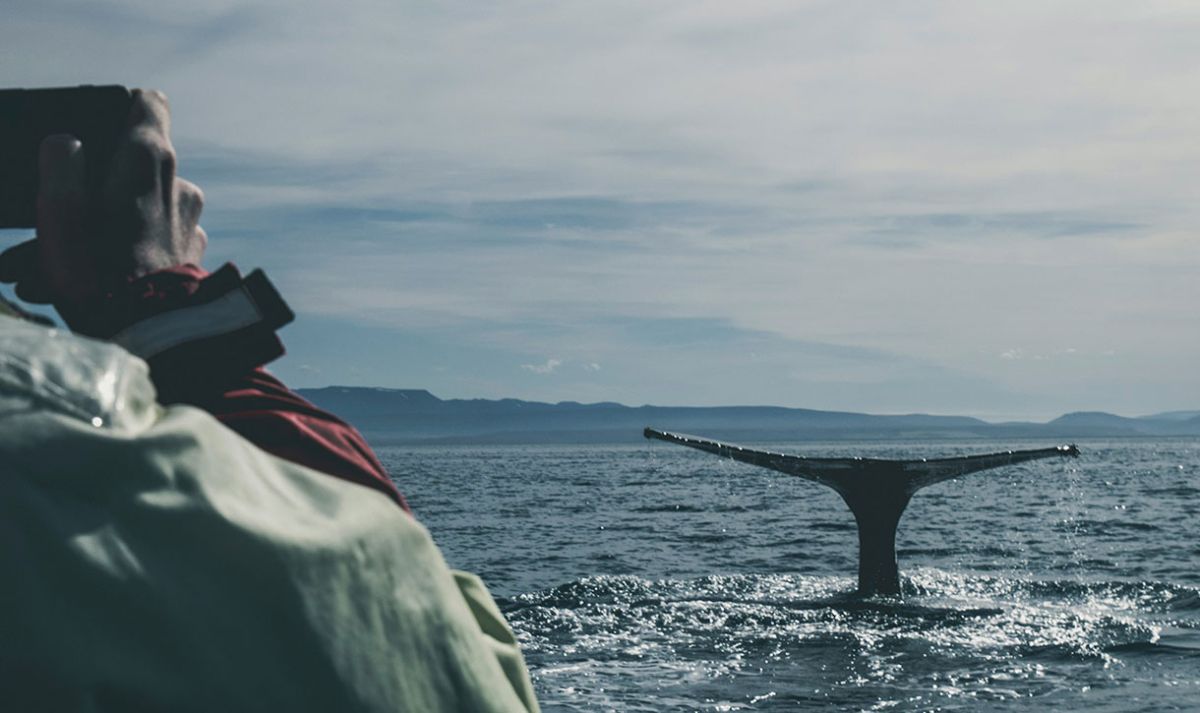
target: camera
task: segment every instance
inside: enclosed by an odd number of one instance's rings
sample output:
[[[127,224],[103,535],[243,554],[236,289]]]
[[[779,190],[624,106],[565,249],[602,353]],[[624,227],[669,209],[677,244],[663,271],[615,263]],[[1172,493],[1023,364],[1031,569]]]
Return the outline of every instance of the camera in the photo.
[[[126,123],[132,100],[131,92],[126,87],[113,85],[103,86],[84,85],[76,87],[0,90],[0,228],[27,228],[36,226],[36,200],[38,188],[38,157],[41,140],[53,134],[71,134],[83,143],[86,159],[86,178],[90,202],[97,200],[118,140]]]

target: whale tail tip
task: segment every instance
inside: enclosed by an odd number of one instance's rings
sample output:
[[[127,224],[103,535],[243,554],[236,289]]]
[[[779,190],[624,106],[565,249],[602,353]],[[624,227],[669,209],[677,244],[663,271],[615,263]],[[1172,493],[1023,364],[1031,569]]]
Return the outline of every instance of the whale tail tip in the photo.
[[[660,439],[817,482],[832,488],[841,495],[857,520],[859,539],[859,594],[901,594],[895,547],[896,531],[901,517],[915,491],[933,484],[976,472],[1054,456],[1079,457],[1080,452],[1075,444],[1023,451],[1010,451],[939,459],[893,460],[862,458],[810,458],[758,450],[683,434],[667,432],[648,427],[642,433],[647,438]]]

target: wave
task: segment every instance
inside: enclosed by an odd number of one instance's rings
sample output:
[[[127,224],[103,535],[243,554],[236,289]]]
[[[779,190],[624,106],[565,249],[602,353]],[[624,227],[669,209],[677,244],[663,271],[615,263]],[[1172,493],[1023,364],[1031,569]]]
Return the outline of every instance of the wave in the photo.
[[[1192,649],[1156,633],[1165,626],[1187,631],[1200,626],[1200,589],[1157,582],[1081,582],[1069,580],[1028,580],[984,577],[924,569],[908,580],[906,596],[861,598],[852,593],[852,582],[845,578],[799,575],[738,575],[652,580],[631,576],[588,577],[542,591],[519,595],[500,603],[516,629],[536,646],[548,630],[558,646],[565,631],[571,632],[576,648],[605,647],[603,642],[644,640],[670,647],[685,643],[720,651],[729,646],[747,654],[775,651],[783,640],[792,647],[831,646],[866,651],[881,641],[948,654],[990,657],[1077,660],[1134,653],[1183,651],[1192,656]]]
[[[1155,642],[1133,642],[1120,644],[1109,647],[1106,651],[1116,655],[1125,655],[1136,654],[1152,656],[1163,656],[1200,658],[1200,645],[1166,643],[1161,641]]]
[[[704,512],[709,508],[694,505],[678,504],[663,504],[661,505],[653,505],[631,508],[631,512],[644,513],[656,513],[679,512],[689,513]]]
[[[1105,601],[1115,606],[1152,611],[1200,611],[1200,588],[1157,581],[1088,581],[1077,579],[1039,579],[980,575],[919,566],[905,577],[905,594],[911,598],[991,597],[1008,602],[1019,596],[1027,600],[1066,601]],[[705,575],[697,578],[653,580],[635,576],[615,575],[590,576],[544,590],[518,595],[513,600],[531,604],[548,601],[627,600],[632,597],[645,598],[652,594],[710,595],[723,600],[736,600],[751,594],[794,595],[839,605],[851,602],[885,602],[897,599],[886,597],[861,598],[853,594],[853,582],[845,577],[779,574]]]
[[[1069,525],[1072,531],[1079,534],[1102,535],[1116,535],[1124,533],[1144,533],[1162,530],[1157,524],[1130,520],[1121,520],[1117,519],[1105,520],[1098,520],[1082,519],[1073,521]]]

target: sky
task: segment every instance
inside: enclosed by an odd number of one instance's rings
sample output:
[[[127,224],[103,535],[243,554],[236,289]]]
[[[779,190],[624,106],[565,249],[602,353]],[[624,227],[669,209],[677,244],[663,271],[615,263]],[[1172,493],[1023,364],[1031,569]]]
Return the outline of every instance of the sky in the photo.
[[[705,1],[406,2],[402,0],[116,1],[5,0],[0,28],[0,87],[94,83],[161,88],[171,99],[180,173],[205,189],[210,270],[227,261],[265,269],[298,314],[282,335],[290,353],[271,368],[292,386],[356,385],[430,389],[436,396],[673,405],[761,404],[882,413],[957,413],[992,419],[1047,419],[1068,411],[1101,410],[1131,415],[1200,407],[1200,241],[1200,3],[1185,1]]]

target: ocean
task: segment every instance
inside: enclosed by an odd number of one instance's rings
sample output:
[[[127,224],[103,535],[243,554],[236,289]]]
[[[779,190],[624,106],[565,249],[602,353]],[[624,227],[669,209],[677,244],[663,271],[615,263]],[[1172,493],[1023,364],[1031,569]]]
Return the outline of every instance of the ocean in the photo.
[[[1126,711],[1200,710],[1200,441],[1191,438],[1080,441],[1081,458],[1040,461],[978,473],[929,487],[916,494],[899,527],[898,554],[906,592],[902,597],[855,598],[857,542],[853,518],[835,492],[817,484],[659,441],[642,445],[385,447],[377,452],[453,566],[475,572],[489,585],[523,645],[544,711],[1051,710]],[[937,457],[1056,445],[1045,441],[769,443],[769,448],[802,456]]]

